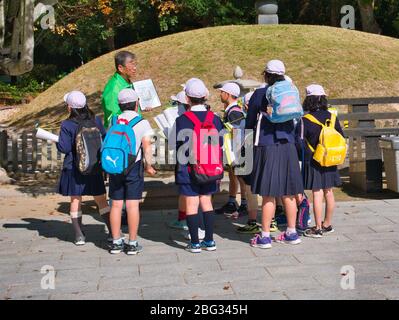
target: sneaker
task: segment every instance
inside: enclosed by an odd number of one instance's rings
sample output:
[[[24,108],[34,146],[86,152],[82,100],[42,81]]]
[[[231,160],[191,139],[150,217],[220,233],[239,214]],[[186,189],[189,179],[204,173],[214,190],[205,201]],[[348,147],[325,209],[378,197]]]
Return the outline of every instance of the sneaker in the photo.
[[[76,246],[80,246],[85,245],[86,241],[85,243],[85,236],[77,236],[74,241],[74,243]]]
[[[283,243],[295,245],[300,244],[301,242],[297,233],[291,234],[289,235],[285,232],[276,238],[275,237],[275,241],[279,243]]]
[[[141,252],[142,252],[143,249],[142,246],[141,246],[137,244],[136,246],[128,243],[124,245],[125,253],[128,255],[136,255]]]
[[[237,228],[237,232],[243,234],[255,234],[261,232],[261,229],[259,225],[255,223],[256,224],[247,224],[244,226]]]
[[[287,218],[286,218],[285,214],[281,215],[277,215],[275,218],[276,224],[277,222],[278,227],[283,227],[287,226]]]
[[[193,244],[190,242],[185,249],[185,250],[190,252],[193,253],[200,253],[201,251],[201,245],[199,244]]]
[[[226,218],[227,217],[235,220],[241,217],[249,215],[248,214],[248,209],[247,205],[240,205],[240,206],[237,211],[234,212],[230,214],[231,213],[225,213]]]
[[[277,232],[279,230],[277,224],[276,220],[274,219],[273,218],[270,226],[270,232]]]
[[[200,245],[203,250],[208,251],[215,251],[216,249],[216,245],[215,241],[202,241]]]
[[[205,230],[199,229],[198,230],[198,236],[199,240],[204,240],[205,236]],[[185,231],[183,234],[184,238],[187,240],[191,240],[191,236],[189,231]]]
[[[309,229],[308,229],[304,232],[304,236],[306,237],[315,238],[322,238],[323,236],[323,231],[320,229],[315,228],[317,227],[313,227]]]
[[[121,243],[117,243],[113,242],[109,250],[110,254],[118,254],[122,252],[124,248],[124,242],[122,241]]]
[[[107,240],[106,240],[108,245],[112,245],[113,241],[113,238],[111,233],[108,233],[107,236]],[[120,236],[121,239],[125,237],[123,233],[121,231]]]
[[[258,233],[255,237],[250,240],[250,246],[252,247],[264,249],[268,249],[272,248],[271,239],[270,237],[263,237],[259,234]]]
[[[169,222],[168,226],[173,229],[184,230],[188,230],[188,227],[185,220],[182,221],[176,220]]]
[[[215,210],[215,214],[219,215],[226,214],[232,214],[238,210],[236,203],[228,202],[230,203],[225,204],[224,206],[220,208]]]
[[[330,226],[326,228],[325,226],[324,228],[324,223],[322,224],[322,228],[323,234],[325,234],[334,233],[335,231],[332,226],[331,224]]]

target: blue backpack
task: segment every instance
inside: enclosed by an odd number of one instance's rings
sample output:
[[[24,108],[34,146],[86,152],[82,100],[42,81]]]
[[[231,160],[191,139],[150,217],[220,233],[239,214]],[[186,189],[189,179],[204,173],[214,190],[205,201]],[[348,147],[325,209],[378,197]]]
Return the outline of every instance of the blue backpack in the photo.
[[[300,101],[300,97],[299,92],[296,86],[290,82],[285,80],[286,81],[278,81],[273,85],[268,87],[266,93],[266,97],[270,105],[273,109],[273,115],[265,114],[270,121],[274,123],[281,123],[289,121],[303,116],[303,109]]]
[[[123,119],[118,120],[116,116],[112,118],[112,125],[107,133],[102,146],[101,155],[101,163],[104,171],[109,174],[127,174],[135,162],[137,157],[136,146],[136,139],[133,127],[139,123],[143,118],[139,115],[129,122]]]

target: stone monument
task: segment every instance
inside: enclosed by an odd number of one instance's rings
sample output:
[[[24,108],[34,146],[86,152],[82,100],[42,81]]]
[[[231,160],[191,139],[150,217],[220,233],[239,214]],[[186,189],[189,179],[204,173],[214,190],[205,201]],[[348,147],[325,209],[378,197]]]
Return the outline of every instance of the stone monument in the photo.
[[[227,80],[220,83],[214,85],[214,89],[216,89],[220,88],[226,83],[231,82],[235,83],[239,85],[241,90],[241,96],[244,96],[245,94],[258,88],[263,84],[255,80],[247,79],[242,79],[244,75],[243,71],[240,66],[237,66],[234,71],[233,74],[234,80]]]
[[[258,24],[279,24],[279,19],[277,14],[278,10],[278,4],[276,0],[266,0],[262,1],[257,1],[255,5],[258,14],[257,21]]]

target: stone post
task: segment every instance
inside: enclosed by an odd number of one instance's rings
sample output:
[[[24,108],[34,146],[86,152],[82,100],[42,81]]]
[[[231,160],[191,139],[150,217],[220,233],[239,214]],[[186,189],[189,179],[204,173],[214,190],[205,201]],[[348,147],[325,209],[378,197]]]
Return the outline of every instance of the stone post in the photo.
[[[276,0],[266,0],[262,1],[257,1],[255,5],[258,14],[257,21],[258,24],[279,24],[279,19],[277,14],[278,10],[278,4]]]

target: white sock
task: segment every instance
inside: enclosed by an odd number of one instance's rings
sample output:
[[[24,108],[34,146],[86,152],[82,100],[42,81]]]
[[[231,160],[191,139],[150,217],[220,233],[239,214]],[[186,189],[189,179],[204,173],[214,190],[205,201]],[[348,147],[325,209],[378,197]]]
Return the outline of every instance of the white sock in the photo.
[[[113,239],[113,243],[116,244],[122,244],[123,242],[123,238],[118,238],[120,239]]]
[[[77,218],[82,217],[82,211],[77,211],[75,212],[70,212],[71,219],[72,218]]]
[[[262,237],[266,237],[269,238],[270,236],[270,232],[266,232],[262,231]]]
[[[137,246],[138,245],[138,241],[136,240],[129,240],[129,245]]]
[[[110,212],[111,208],[110,207],[106,207],[104,208],[99,210],[99,214],[102,215],[103,215]]]
[[[296,228],[287,228],[286,231],[287,234],[295,234],[296,232]]]

